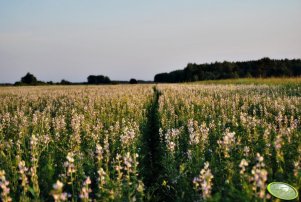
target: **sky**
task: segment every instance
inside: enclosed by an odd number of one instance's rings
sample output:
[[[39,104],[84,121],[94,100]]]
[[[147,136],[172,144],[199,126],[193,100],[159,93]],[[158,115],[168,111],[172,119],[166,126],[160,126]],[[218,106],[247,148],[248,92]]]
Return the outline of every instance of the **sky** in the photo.
[[[113,80],[128,80],[132,78],[148,80],[153,80],[155,74],[184,68],[188,63],[209,63],[217,61],[240,61],[257,59],[268,57],[275,59],[290,58],[301,58],[301,0],[150,0],[33,0],[0,0],[0,83],[12,83],[18,80],[28,72],[33,73],[39,80],[59,82],[63,79],[74,82],[84,82],[89,75],[107,75]]]

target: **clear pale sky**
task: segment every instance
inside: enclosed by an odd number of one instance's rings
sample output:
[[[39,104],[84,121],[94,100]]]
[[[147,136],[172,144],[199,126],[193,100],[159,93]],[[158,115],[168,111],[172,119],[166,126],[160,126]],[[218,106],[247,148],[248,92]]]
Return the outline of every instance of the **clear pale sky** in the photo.
[[[0,83],[17,81],[28,72],[33,73],[39,80],[48,81],[58,81],[65,79],[74,82],[86,81],[87,76],[93,74],[100,74],[109,76],[112,80],[127,80],[131,78],[153,80],[154,74],[184,68],[189,62],[202,63],[228,60],[231,61],[257,59],[264,57],[277,58],[301,58],[301,0],[34,0],[0,0]]]

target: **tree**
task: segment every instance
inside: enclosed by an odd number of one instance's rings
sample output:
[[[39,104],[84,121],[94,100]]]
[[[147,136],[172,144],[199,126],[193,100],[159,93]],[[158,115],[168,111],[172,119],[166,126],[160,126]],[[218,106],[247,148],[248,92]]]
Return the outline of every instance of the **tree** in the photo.
[[[129,82],[131,84],[137,84],[138,83],[136,79],[132,78],[131,78]]]
[[[168,79],[169,73],[161,73],[156,75],[155,74],[154,81],[155,82],[168,82]]]
[[[234,78],[255,77],[253,78],[262,77],[270,77],[277,76],[275,77],[292,76],[301,76],[301,59],[294,59],[276,60],[268,58],[263,58],[259,60],[240,62],[217,62],[209,64],[200,64],[190,63],[182,70],[178,70],[167,73],[160,73],[155,75],[154,80],[156,82],[160,82],[164,83],[168,82],[172,83],[183,82],[188,82],[202,80],[210,80],[225,79]]]
[[[111,81],[109,77],[101,75],[96,75],[98,76],[93,75],[89,75],[87,78],[88,84],[107,84],[111,83]]]
[[[87,77],[88,84],[95,84],[96,82],[96,76],[92,75],[91,75]]]
[[[62,79],[60,83],[60,84],[65,85],[70,85],[71,83],[71,82],[64,79]]]
[[[25,76],[21,78],[21,83],[29,84],[30,85],[37,84],[37,80],[35,76],[32,74],[31,74],[28,72]]]

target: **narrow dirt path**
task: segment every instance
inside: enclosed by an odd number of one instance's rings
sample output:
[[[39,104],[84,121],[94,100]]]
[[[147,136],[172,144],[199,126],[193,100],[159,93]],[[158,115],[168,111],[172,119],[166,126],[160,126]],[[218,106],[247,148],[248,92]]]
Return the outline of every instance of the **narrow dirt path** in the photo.
[[[147,117],[147,121],[144,127],[143,134],[144,149],[143,170],[144,183],[146,187],[146,192],[150,196],[146,196],[146,200],[149,200],[151,197],[151,201],[165,201],[167,200],[164,195],[164,191],[162,189],[162,180],[165,172],[164,171],[161,162],[162,162],[163,152],[160,143],[159,128],[160,128],[159,105],[159,99],[161,92],[155,87],[153,88],[154,92],[153,99],[148,109]]]

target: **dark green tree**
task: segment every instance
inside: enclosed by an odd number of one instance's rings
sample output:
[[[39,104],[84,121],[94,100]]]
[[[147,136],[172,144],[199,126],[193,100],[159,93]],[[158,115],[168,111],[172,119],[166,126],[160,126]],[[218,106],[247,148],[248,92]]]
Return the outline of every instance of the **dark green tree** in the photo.
[[[64,79],[62,79],[60,83],[60,84],[64,85],[68,85],[73,84],[71,82]]]
[[[107,84],[111,83],[111,81],[109,77],[101,75],[96,75],[98,76],[93,75],[89,75],[87,78],[88,84]]]
[[[301,59],[292,59],[276,60],[265,57],[259,60],[252,61],[236,62],[217,62],[209,64],[200,64],[190,63],[182,70],[178,70],[167,73],[161,73],[154,76],[154,82],[167,83],[188,82],[202,80],[207,80],[228,79],[232,78],[259,77],[266,77],[301,76]]]
[[[132,78],[131,78],[129,82],[131,84],[137,84],[138,83],[136,79]]]
[[[37,84],[38,81],[36,77],[32,74],[28,72],[25,76],[21,78],[21,83],[32,85]]]

